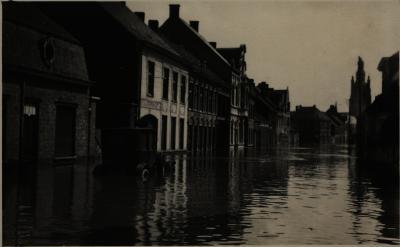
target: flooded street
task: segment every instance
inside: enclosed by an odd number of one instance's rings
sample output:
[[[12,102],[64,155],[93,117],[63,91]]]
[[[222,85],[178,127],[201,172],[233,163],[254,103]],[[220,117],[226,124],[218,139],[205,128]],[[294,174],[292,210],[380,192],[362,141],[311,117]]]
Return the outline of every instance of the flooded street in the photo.
[[[347,147],[329,147],[303,148],[273,151],[267,154],[254,154],[239,152],[228,158],[202,158],[177,156],[175,168],[165,172],[164,177],[152,177],[144,183],[140,177],[115,175],[97,176],[92,175],[93,166],[85,164],[70,166],[42,166],[33,172],[26,169],[17,176],[15,171],[3,171],[3,244],[16,245],[56,245],[60,244],[89,245],[164,245],[241,244],[375,244],[380,243],[399,244],[399,196],[398,185],[389,174],[383,179],[378,179],[356,162],[356,158],[348,154]]]

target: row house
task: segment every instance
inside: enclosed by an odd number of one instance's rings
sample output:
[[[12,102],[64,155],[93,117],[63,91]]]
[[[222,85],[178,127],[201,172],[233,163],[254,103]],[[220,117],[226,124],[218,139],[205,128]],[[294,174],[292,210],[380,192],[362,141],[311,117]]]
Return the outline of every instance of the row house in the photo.
[[[256,87],[253,79],[248,79],[248,118],[247,139],[246,146],[252,148],[260,149],[271,148],[274,144],[274,123],[276,116],[277,112],[275,107],[273,103],[267,98],[263,96],[258,88]]]
[[[221,92],[224,82],[215,73],[211,71],[204,61],[203,62],[183,47],[176,44],[168,38],[168,33],[164,33],[165,29],[158,28],[158,20],[149,20],[149,27],[160,34],[168,44],[172,46],[177,51],[188,66],[189,83],[188,94],[188,125],[187,146],[187,150],[192,153],[207,152],[213,152],[216,147],[216,129],[218,105],[217,98],[219,90]]]
[[[132,151],[133,146],[137,149],[153,149],[159,151],[177,151],[186,150],[187,145],[188,95],[188,84],[189,78],[187,66],[178,52],[144,22],[144,12],[133,12],[122,2],[102,2],[64,3],[44,3],[42,8],[62,23],[84,43],[87,52],[89,72],[97,83],[95,93],[100,99],[97,115],[97,128],[101,130],[103,151],[103,155],[108,154],[120,160],[129,159],[133,156]],[[91,12],[91,18],[87,18],[87,12]],[[72,21],[69,13],[75,13]]]
[[[189,124],[189,137],[190,149],[200,151],[208,148],[203,146],[209,144],[210,140],[214,140],[213,144],[219,154],[228,152],[229,143],[230,103],[230,85],[232,78],[232,72],[230,63],[199,33],[199,21],[194,21],[186,22],[180,16],[180,5],[175,4],[171,4],[168,18],[160,28],[160,32],[170,41],[188,51],[196,60],[199,65],[200,73],[196,72],[195,68],[189,72],[190,79],[189,80],[190,107],[189,112],[190,117]]]
[[[231,65],[232,70],[231,91],[231,98],[230,121],[230,146],[235,148],[239,147],[244,148],[247,139],[248,119],[248,110],[249,106],[248,99],[248,84],[246,74],[246,62],[245,60],[246,46],[242,44],[238,47],[228,48],[218,48],[217,50]]]
[[[276,108],[277,112],[276,120],[274,124],[275,134],[275,142],[278,144],[289,144],[290,128],[290,109],[289,90],[288,88],[283,90],[277,90],[269,87],[269,85],[265,82],[260,82],[257,86],[261,91],[264,96],[272,101]]]
[[[35,4],[23,2],[4,2],[2,7],[3,13],[3,86],[2,94],[3,152],[3,164],[15,162],[25,163],[38,162],[42,163],[53,162],[74,162],[83,158],[96,156],[94,135],[95,131],[94,123],[95,119],[96,103],[92,96],[93,82],[90,78],[86,64],[85,52],[82,45],[74,36],[43,13]]]

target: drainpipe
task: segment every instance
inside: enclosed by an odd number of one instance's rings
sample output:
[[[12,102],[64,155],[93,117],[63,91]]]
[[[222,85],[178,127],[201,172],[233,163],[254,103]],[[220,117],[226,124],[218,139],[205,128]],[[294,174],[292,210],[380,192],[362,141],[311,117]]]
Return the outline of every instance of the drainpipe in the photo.
[[[91,105],[91,98],[90,87],[88,87],[87,93],[88,101],[88,105],[87,114],[88,122],[87,120],[88,125],[87,132],[88,130],[87,139],[87,162],[91,161],[90,160],[90,156],[91,132],[91,114],[92,110]]]
[[[17,179],[16,196],[16,207],[15,217],[16,221],[15,232],[15,242],[17,246],[19,245],[18,240],[19,239],[18,232],[19,212],[18,208],[19,204],[20,187],[19,178],[19,173],[18,169],[21,165],[22,161],[23,150],[23,134],[24,114],[24,107],[25,87],[25,82],[21,82],[20,89],[20,123],[19,144],[19,153],[16,178]]]

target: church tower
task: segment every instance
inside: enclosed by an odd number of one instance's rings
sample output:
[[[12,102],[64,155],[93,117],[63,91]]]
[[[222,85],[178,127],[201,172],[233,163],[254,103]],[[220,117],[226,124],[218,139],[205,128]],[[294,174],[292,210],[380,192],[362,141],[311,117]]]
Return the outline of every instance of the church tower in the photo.
[[[359,117],[371,103],[370,76],[366,81],[365,78],[364,63],[361,57],[358,57],[358,61],[357,66],[358,66],[356,74],[356,78],[354,81],[354,76],[352,76],[351,81],[351,94],[349,104],[349,114],[355,117]]]

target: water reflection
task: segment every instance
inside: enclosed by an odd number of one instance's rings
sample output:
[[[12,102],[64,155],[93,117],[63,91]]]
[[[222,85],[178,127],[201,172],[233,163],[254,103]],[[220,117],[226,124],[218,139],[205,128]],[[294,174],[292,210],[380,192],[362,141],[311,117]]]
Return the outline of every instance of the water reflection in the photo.
[[[398,179],[366,170],[345,147],[324,146],[315,148],[279,149],[262,152],[238,150],[227,157],[208,157],[176,156],[175,169],[168,172],[162,177],[153,177],[144,183],[140,178],[126,175],[92,176],[93,165],[79,164],[72,166],[57,166],[41,164],[36,168],[3,171],[3,218],[4,222],[3,239],[7,245],[108,245],[153,245],[252,244],[318,244],[399,243]]]

